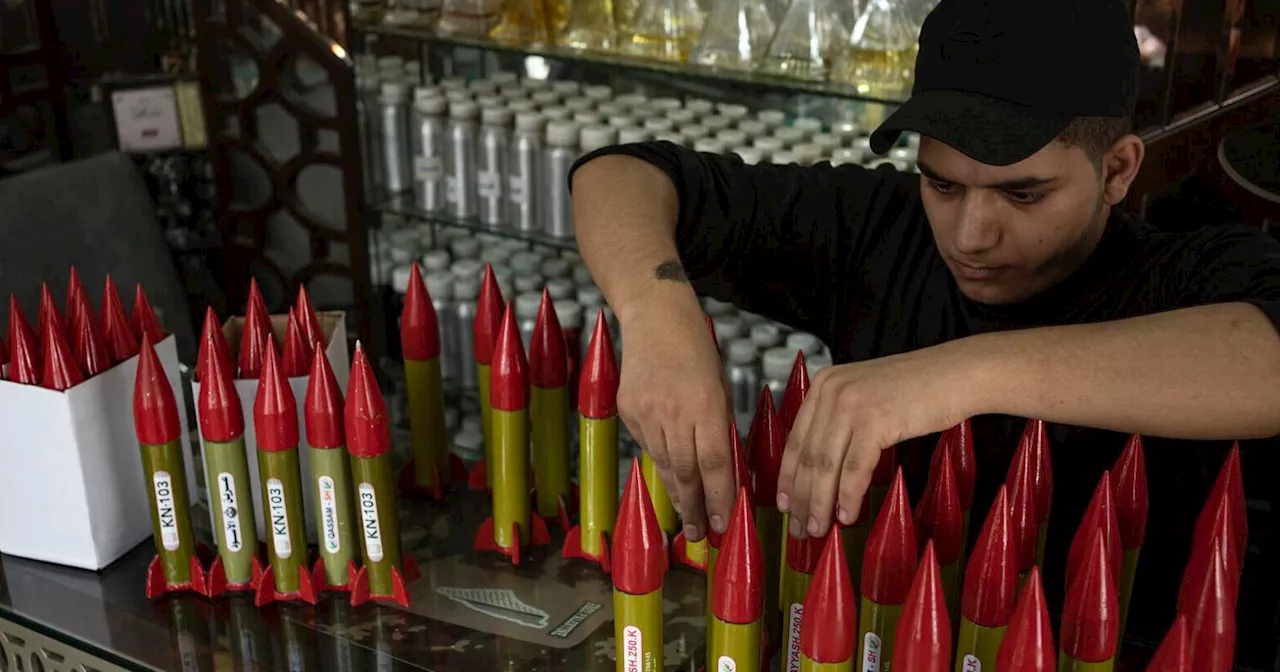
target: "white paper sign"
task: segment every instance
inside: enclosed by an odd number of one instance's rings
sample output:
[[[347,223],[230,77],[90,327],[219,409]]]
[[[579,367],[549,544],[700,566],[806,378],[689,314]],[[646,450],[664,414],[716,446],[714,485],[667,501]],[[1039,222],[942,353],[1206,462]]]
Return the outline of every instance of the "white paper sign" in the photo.
[[[116,91],[111,94],[119,148],[123,151],[152,151],[176,148],[182,146],[182,139],[175,93],[171,86]]]

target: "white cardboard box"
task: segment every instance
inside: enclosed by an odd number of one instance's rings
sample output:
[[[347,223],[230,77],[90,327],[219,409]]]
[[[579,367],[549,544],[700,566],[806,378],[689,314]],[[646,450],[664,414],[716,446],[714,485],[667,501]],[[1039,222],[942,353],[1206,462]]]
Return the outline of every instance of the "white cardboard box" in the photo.
[[[152,535],[147,496],[149,491],[142,472],[140,450],[134,426],[133,405],[137,355],[63,392],[0,380],[0,512],[0,553],[92,570],[100,570]],[[184,455],[189,455],[187,421],[181,405],[181,387],[175,339],[171,334],[154,347],[178,402]]]
[[[253,411],[259,381],[236,379],[234,385],[240,400],[245,430],[244,436],[258,538],[266,539],[258,466],[254,417]],[[327,344],[326,353],[340,387],[345,395],[349,378],[350,362],[347,348],[344,312],[318,312],[318,316]],[[299,453],[301,473],[304,484],[308,481],[311,470],[309,445],[306,440],[304,409],[309,376],[288,378],[295,398],[298,414]],[[317,543],[317,531],[315,523],[315,494],[312,488],[303,487],[305,523],[308,543]],[[233,354],[238,352],[244,317],[233,317],[223,324],[223,330]],[[283,347],[287,316],[274,314],[271,318],[274,337],[278,347]],[[187,459],[188,480],[193,479],[197,461],[205,483],[209,482],[203,458]],[[192,398],[199,415],[199,382],[192,381]],[[214,523],[210,512],[210,527]]]

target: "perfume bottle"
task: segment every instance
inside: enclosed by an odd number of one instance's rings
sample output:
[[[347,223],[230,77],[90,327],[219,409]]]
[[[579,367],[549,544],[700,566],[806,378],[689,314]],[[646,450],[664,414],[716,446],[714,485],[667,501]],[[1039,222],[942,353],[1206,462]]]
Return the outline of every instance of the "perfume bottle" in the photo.
[[[504,0],[501,22],[491,31],[490,36],[495,42],[515,46],[542,46],[550,41],[550,27],[543,0]]]
[[[891,0],[867,0],[862,13],[855,24],[845,53],[833,76],[837,80],[851,85],[862,95],[890,99],[902,98],[911,88],[920,26],[910,5],[899,4]]]
[[[503,0],[444,0],[436,30],[440,35],[462,37],[486,37],[500,21],[503,7]]]
[[[825,81],[848,41],[848,34],[840,20],[834,0],[793,0],[770,43],[759,70],[765,73],[813,81]]]
[[[703,17],[696,0],[641,0],[628,24],[628,38],[623,41],[622,52],[634,56],[681,63],[687,60],[702,29]]]
[[[619,46],[617,27],[613,0],[578,0],[571,3],[567,20],[557,39],[559,46],[586,51],[610,52]]]
[[[775,24],[770,16],[764,0],[716,0],[689,62],[708,66],[744,70],[752,69],[762,60],[775,29]]]

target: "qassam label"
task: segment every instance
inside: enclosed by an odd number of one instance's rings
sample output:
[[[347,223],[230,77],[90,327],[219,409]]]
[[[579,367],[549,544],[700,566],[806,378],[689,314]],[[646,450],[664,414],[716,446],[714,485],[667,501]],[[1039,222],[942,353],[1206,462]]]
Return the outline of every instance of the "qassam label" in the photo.
[[[328,476],[320,476],[318,480],[318,497],[321,515],[324,548],[327,553],[333,554],[342,550],[338,532],[337,511],[337,494],[334,480]]]

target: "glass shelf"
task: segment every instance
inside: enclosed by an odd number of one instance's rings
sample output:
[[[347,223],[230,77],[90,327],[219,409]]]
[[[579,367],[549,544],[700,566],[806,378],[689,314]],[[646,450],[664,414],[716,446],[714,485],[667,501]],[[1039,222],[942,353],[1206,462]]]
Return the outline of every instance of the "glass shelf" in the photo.
[[[621,54],[586,52],[554,46],[533,47],[505,45],[481,38],[436,35],[430,30],[405,26],[393,26],[372,22],[355,23],[355,29],[366,34],[404,40],[412,40],[459,47],[467,47],[502,53],[539,57],[582,64],[624,69],[637,73],[655,74],[693,80],[752,87],[756,89],[795,94],[805,94],[895,106],[902,103],[904,99],[888,99],[860,94],[853,85],[830,82],[814,82],[759,73],[712,68],[702,65],[673,63],[629,57]]]
[[[459,229],[496,236],[560,250],[577,251],[575,239],[555,238],[539,232],[525,232],[510,228],[494,228],[475,220],[462,220],[443,214],[425,212],[415,204],[413,194],[408,191],[396,194],[388,195],[375,202],[375,209],[381,214],[395,216],[447,229]]]

